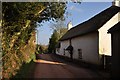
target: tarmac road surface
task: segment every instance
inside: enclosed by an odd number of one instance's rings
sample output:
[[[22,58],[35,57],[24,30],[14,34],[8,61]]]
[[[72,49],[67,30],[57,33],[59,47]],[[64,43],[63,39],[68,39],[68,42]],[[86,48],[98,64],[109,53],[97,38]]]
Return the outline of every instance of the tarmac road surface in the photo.
[[[35,60],[35,66],[34,73],[33,77],[36,78],[101,78],[101,76],[97,74],[95,74],[97,73],[89,69],[81,67],[79,67],[69,62],[67,62],[60,58],[56,58],[53,54],[39,54],[39,58],[41,59]]]

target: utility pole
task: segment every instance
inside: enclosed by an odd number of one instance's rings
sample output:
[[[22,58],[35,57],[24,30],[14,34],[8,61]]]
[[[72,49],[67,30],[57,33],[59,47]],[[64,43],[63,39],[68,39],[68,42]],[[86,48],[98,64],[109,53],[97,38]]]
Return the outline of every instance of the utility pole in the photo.
[[[38,43],[38,30],[36,28],[36,46]]]
[[[36,49],[38,49],[38,30],[36,28]]]
[[[37,46],[38,44],[38,29],[37,31]]]

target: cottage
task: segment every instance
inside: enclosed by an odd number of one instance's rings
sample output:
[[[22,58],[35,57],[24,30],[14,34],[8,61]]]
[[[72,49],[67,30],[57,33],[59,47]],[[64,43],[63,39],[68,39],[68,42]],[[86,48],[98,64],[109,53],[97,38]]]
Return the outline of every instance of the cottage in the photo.
[[[59,41],[60,41],[60,46],[58,55],[62,55],[64,56],[71,57],[68,50],[67,52],[66,49],[66,48],[71,45],[73,48],[73,59],[76,59],[88,62],[94,64],[99,64],[97,65],[101,64],[101,55],[103,54],[107,55],[111,55],[111,35],[109,34],[107,34],[107,30],[113,26],[120,21],[120,8],[118,4],[119,4],[119,1],[115,1],[112,6],[103,11],[90,19],[72,28],[64,35],[62,37]]]
[[[112,67],[111,65],[112,71],[112,77],[115,78],[120,78],[120,49],[119,51],[120,47],[120,22],[118,23],[107,31],[109,32],[107,33],[111,33],[112,43]]]

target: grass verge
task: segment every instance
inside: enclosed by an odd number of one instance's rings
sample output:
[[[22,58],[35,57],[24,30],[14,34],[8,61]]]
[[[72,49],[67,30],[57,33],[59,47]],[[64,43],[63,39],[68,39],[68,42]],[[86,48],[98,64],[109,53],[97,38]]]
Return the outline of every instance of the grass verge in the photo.
[[[28,63],[24,63],[21,67],[17,74],[13,77],[10,79],[14,80],[15,79],[16,80],[16,78],[32,78],[32,77],[34,73],[34,69],[35,65],[34,61],[32,61]]]

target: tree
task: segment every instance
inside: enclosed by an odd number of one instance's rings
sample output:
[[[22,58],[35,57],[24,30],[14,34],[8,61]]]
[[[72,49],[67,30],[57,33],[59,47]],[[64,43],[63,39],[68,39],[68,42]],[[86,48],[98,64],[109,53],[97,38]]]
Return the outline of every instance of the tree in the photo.
[[[59,39],[68,31],[64,22],[66,21],[62,20],[60,20],[60,19],[55,22],[57,23],[52,23],[50,28],[53,30],[53,34],[52,34],[50,39],[49,40],[48,52],[51,53],[55,53],[55,47],[58,42]]]
[[[48,52],[50,53],[54,53],[55,49],[55,45],[57,44],[59,37],[58,39],[58,34],[56,30],[54,30],[53,34],[52,34],[50,39],[49,42]]]
[[[67,31],[67,29],[66,28],[62,28],[58,29],[58,28],[54,30],[52,36],[51,34],[51,38],[49,40],[48,52],[51,53],[55,53],[55,49],[57,49],[55,47],[59,40]]]
[[[14,75],[16,74],[16,70],[19,69],[22,64],[23,63],[30,60],[32,53],[29,53],[26,51],[30,51],[31,48],[27,48],[23,50],[22,49],[28,45],[28,47],[33,45],[31,41],[31,43],[29,43],[29,40],[32,39],[34,38],[31,38],[32,33],[35,31],[36,26],[36,22],[38,22],[40,23],[45,21],[54,20],[54,21],[58,19],[64,19],[64,15],[66,8],[66,3],[49,3],[51,2],[40,3],[36,2],[38,3],[32,2],[33,3],[27,2],[23,2],[25,3],[19,2],[13,2],[9,3],[7,2],[3,2],[2,5],[2,50],[3,48],[2,52],[3,56],[2,55],[3,63],[3,78],[9,78]],[[22,57],[25,56],[27,57]],[[32,41],[34,40],[31,40]]]
[[[37,47],[36,54],[46,53],[48,46],[46,45],[37,44]]]
[[[66,26],[64,22],[66,21],[62,20],[57,20],[56,22],[51,24],[50,28],[53,30],[56,30],[58,34],[58,37],[59,39],[68,31]]]

